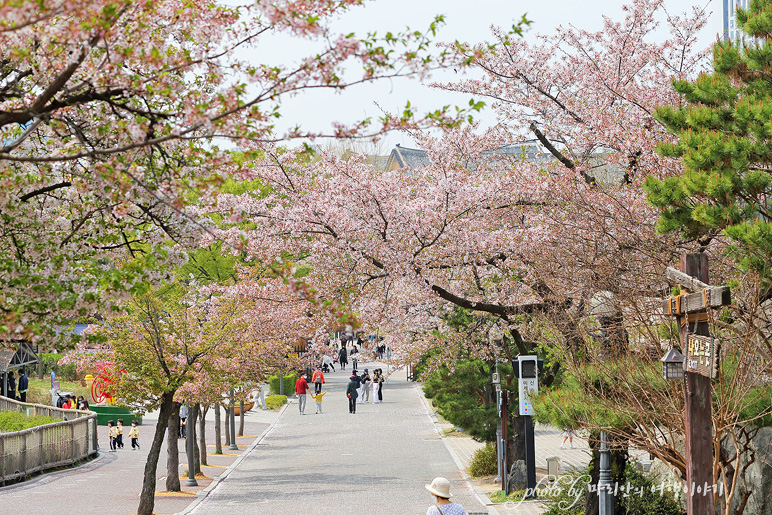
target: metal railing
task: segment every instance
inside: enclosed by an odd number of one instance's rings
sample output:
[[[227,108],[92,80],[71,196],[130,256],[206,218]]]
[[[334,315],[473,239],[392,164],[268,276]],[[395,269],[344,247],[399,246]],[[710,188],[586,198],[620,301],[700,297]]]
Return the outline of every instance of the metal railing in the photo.
[[[0,397],[0,411],[14,411],[23,413],[27,416],[45,415],[62,421],[43,425],[16,432],[0,433],[0,484],[24,478],[31,474],[53,468],[70,465],[97,454],[98,449],[97,436],[97,413],[89,411],[68,410],[44,405],[19,402],[8,398]]]

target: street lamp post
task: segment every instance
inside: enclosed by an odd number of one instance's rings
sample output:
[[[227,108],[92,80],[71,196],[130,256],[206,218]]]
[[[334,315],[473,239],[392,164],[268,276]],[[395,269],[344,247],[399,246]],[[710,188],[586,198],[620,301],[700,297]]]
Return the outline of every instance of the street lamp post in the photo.
[[[499,373],[494,371],[492,378],[492,382],[496,390],[497,411],[499,415],[499,422],[497,426],[496,437],[498,480],[503,491],[507,493],[507,463],[506,448],[508,417],[508,410],[506,394],[506,390],[502,391]],[[504,335],[502,330],[497,325],[493,325],[489,330],[488,337],[490,344],[499,348],[503,345],[504,339]]]
[[[188,420],[192,420],[192,424],[187,424],[186,433],[186,450],[188,462],[188,478],[186,481],[185,486],[199,486],[195,477],[195,423],[197,414],[195,405],[190,407]],[[201,452],[205,452],[206,450],[202,448]]]
[[[600,431],[600,464],[598,488],[599,496],[599,515],[614,515],[614,497],[612,494],[613,486],[610,463],[610,458],[608,444],[608,439],[606,431]]]
[[[230,410],[229,414],[230,418],[230,428],[231,436],[230,440],[231,442],[229,448],[231,450],[238,450],[235,440],[235,406],[234,391],[232,388],[230,391]]]

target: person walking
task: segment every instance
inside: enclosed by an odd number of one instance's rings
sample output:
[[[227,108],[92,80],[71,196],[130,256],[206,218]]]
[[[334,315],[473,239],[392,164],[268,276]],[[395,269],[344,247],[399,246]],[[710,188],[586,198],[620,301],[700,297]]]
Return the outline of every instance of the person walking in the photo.
[[[304,415],[304,413],[306,402],[306,395],[309,389],[306,379],[306,374],[302,372],[300,376],[297,380],[295,386],[295,391],[298,401],[300,415]]]
[[[380,403],[379,396],[380,383],[379,380],[379,369],[374,369],[372,381],[373,385],[373,404]]]
[[[131,428],[128,434],[129,438],[131,438],[131,442],[132,450],[140,449],[140,446],[138,440],[139,435],[139,431],[137,425],[137,420],[132,420]]]
[[[255,396],[255,403],[261,406],[261,410],[267,410],[267,407],[265,399],[265,391],[266,385],[260,384],[258,388],[257,392]]]
[[[363,389],[364,375],[360,375],[355,372],[357,371],[353,371],[353,372],[357,377],[357,381],[359,385],[357,389],[357,402],[362,404],[363,400]]]
[[[377,369],[378,374],[377,383],[378,381],[377,397],[378,403],[384,402],[383,401],[383,393],[382,395],[385,379],[382,372],[381,368]]]
[[[186,438],[186,421],[188,414],[188,408],[186,404],[182,404],[179,409],[179,421],[178,438]]]
[[[467,515],[464,509],[460,504],[450,501],[451,494],[450,491],[450,482],[445,478],[441,477],[437,477],[429,484],[424,486],[435,498],[435,504],[427,509],[426,515]]]
[[[346,344],[342,345],[340,350],[338,359],[342,370],[345,370],[346,366],[348,362],[348,357],[345,345]]]
[[[564,428],[562,435],[563,435],[563,440],[560,446],[561,449],[565,449],[565,444],[567,440],[570,440],[570,448],[573,449],[575,448],[573,442],[574,437],[575,435],[573,430],[568,428]]]
[[[358,356],[359,352],[356,345],[353,345],[352,349],[350,353],[350,354],[352,358],[352,371],[356,372],[357,370],[358,360]]]
[[[25,369],[23,367],[20,372],[20,376],[18,382],[18,388],[19,398],[21,402],[26,402],[26,398],[29,384],[28,379],[25,373]]]
[[[108,428],[108,432],[110,447],[110,452],[116,452],[117,448],[116,446],[117,432],[117,428],[113,425],[113,421],[109,420],[107,423]]]
[[[314,393],[317,394],[321,393],[323,383],[325,382],[325,378],[323,373],[318,367],[314,372],[312,376],[312,381],[315,387]]]
[[[356,410],[357,390],[359,385],[357,379],[356,381],[357,376],[355,374],[350,377],[350,381],[348,384],[346,393],[349,403],[349,413],[355,414]]]
[[[323,366],[324,365],[326,365],[331,368],[332,371],[335,372],[335,369],[333,360],[329,355],[325,354],[322,359]]]
[[[16,400],[16,393],[17,383],[13,372],[9,371],[7,375],[7,396],[8,398]]]
[[[323,396],[328,392],[320,392],[311,395],[315,402],[316,408],[316,412],[314,413],[318,414],[322,413],[322,400]]]
[[[118,449],[122,449],[124,447],[123,438],[123,419],[117,419],[116,432],[117,432],[116,441],[116,445]]]
[[[362,377],[363,393],[363,401],[361,402],[367,403],[369,402],[372,383],[372,380],[368,371],[365,367]]]

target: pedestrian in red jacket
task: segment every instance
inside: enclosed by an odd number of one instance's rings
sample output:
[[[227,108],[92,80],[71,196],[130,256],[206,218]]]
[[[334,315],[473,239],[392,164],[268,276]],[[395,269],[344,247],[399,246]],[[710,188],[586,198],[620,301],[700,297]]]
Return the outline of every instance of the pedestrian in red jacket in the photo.
[[[295,392],[298,399],[299,409],[300,415],[304,415],[304,413],[306,402],[306,395],[309,388],[306,379],[306,374],[302,373],[296,382],[295,387]]]

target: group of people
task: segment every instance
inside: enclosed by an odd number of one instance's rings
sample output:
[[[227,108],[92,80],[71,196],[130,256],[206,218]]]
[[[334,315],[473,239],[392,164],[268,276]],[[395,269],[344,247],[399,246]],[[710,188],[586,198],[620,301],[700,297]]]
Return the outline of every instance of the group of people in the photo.
[[[352,366],[352,370],[357,371],[359,363],[364,363],[369,360],[377,360],[385,358],[390,359],[390,352],[386,345],[382,343],[373,341],[371,336],[371,349],[365,350],[365,343],[359,335],[355,340],[352,336],[348,339],[342,338],[339,343],[334,343],[324,346],[318,351],[321,355],[321,360],[320,365],[325,374],[333,370],[334,373],[336,362],[344,371],[351,361]]]
[[[77,397],[68,394],[68,395],[61,396],[57,402],[58,407],[65,409],[75,409],[83,411],[89,411],[90,407],[88,402],[82,395]]]
[[[9,371],[7,374],[6,385],[6,397],[12,399],[17,400],[22,402],[26,402],[26,400],[29,384],[28,378],[25,373],[25,369],[23,368],[19,371],[20,375],[18,381],[18,395],[17,392],[17,381],[13,371]],[[0,388],[0,393],[2,393],[2,388]]]
[[[107,424],[108,428],[110,444],[110,451],[114,452],[124,447],[123,438],[123,419],[117,419],[117,425],[114,425],[113,420],[109,420]],[[137,420],[133,420],[128,436],[131,439],[132,451],[140,448],[138,440],[139,434],[138,424]]]
[[[372,392],[373,403],[376,404],[383,401],[383,383],[386,381],[381,368],[374,369],[372,377],[366,367],[361,375],[357,375],[356,371],[351,375],[346,392],[349,403],[349,413],[356,413],[356,403],[369,403]]]
[[[301,373],[295,384],[295,393],[298,400],[299,411],[300,415],[305,415],[306,397],[310,389],[306,379],[306,373]],[[315,393],[311,395],[316,404],[316,414],[322,413],[322,399],[326,392],[321,392],[321,386],[324,382],[324,377],[321,370],[317,369],[314,374],[312,381],[316,384]]]
[[[356,413],[356,403],[369,403],[372,395],[374,405],[383,401],[383,385],[386,379],[381,368],[374,369],[373,374],[366,368],[360,376],[354,371],[350,377],[346,392],[349,403],[349,413]],[[325,380],[324,372],[321,367],[317,367],[311,376],[311,382],[314,386],[312,397],[316,405],[316,414],[322,413],[322,398],[327,392],[321,391]],[[305,415],[306,399],[311,389],[306,378],[306,373],[301,373],[295,384],[295,393],[297,398],[300,415]]]

